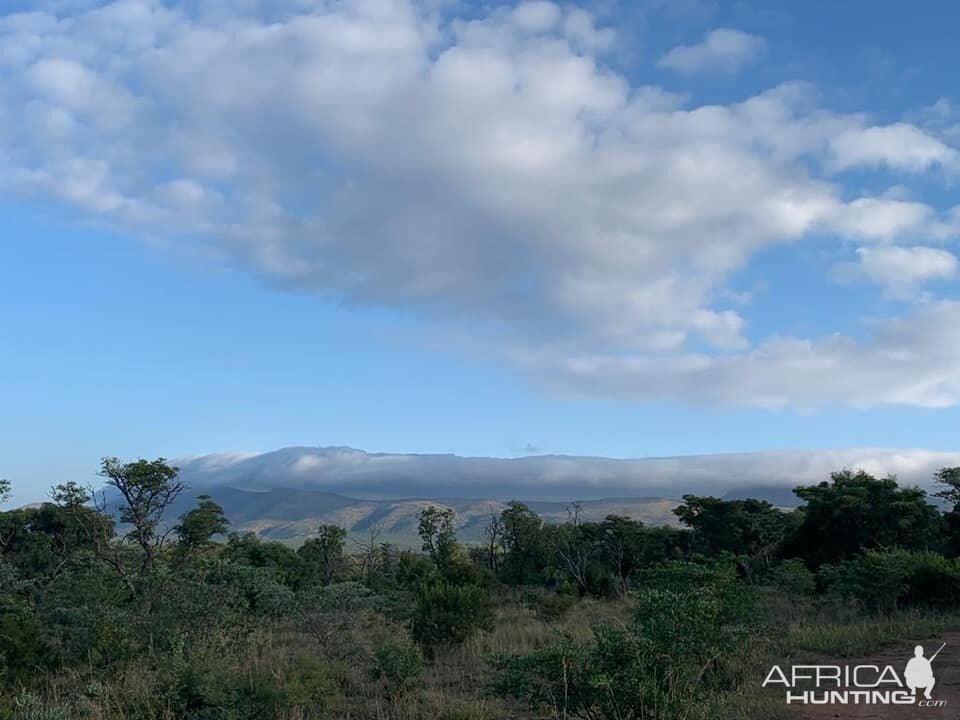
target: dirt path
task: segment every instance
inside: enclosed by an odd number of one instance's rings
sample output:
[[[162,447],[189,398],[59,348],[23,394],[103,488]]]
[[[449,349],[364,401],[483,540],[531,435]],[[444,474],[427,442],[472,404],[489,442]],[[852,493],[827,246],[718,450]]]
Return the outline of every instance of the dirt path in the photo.
[[[922,643],[928,655],[936,651],[942,642],[948,643],[932,663],[936,684],[932,692],[932,699],[937,701],[946,700],[946,705],[942,707],[929,707],[882,705],[834,705],[798,707],[797,720],[825,720],[829,719],[856,720],[957,720],[960,716],[960,632],[951,632],[939,637],[927,639]],[[914,643],[902,643],[870,657],[837,661],[835,664],[892,666],[902,679],[907,660],[913,655]],[[922,691],[918,690],[918,697],[922,697]]]

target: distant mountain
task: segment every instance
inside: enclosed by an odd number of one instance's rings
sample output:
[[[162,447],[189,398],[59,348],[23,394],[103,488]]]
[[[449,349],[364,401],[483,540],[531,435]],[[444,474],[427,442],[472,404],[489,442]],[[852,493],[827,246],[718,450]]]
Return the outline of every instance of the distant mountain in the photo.
[[[569,501],[582,501],[582,518],[599,520],[609,514],[627,515],[653,526],[677,521],[671,512],[685,493],[706,494],[732,499],[755,497],[785,508],[798,505],[792,488],[825,480],[833,470],[858,467],[878,476],[896,474],[902,482],[927,486],[935,469],[960,464],[960,453],[879,449],[786,451],[636,459],[543,455],[507,459],[445,455],[370,453],[346,447],[291,447],[264,453],[222,453],[174,460],[189,488],[168,516],[168,521],[193,507],[197,495],[207,493],[223,506],[235,530],[254,531],[265,537],[298,543],[316,532],[319,523],[333,523],[347,528],[352,538],[359,539],[376,527],[383,541],[416,547],[418,514],[428,504],[444,505],[456,510],[459,535],[464,542],[479,542],[491,515],[500,511],[508,499],[522,499],[549,521],[564,521]]]
[[[417,528],[420,510],[430,505],[449,507],[455,510],[458,536],[464,543],[482,542],[484,530],[493,514],[499,513],[506,505],[500,500],[455,498],[371,500],[357,499],[325,491],[296,488],[276,488],[264,491],[253,491],[221,486],[183,493],[168,515],[168,520],[177,517],[195,505],[197,494],[208,494],[223,507],[234,531],[253,531],[265,538],[298,544],[316,534],[319,524],[335,524],[347,529],[350,539],[358,541],[368,538],[371,530],[377,532],[381,541],[411,547],[419,547]],[[583,520],[601,520],[609,514],[626,515],[650,525],[675,524],[676,518],[671,511],[680,501],[664,498],[626,498],[583,501],[580,516]],[[528,505],[549,522],[561,522],[567,519],[566,503],[531,501]]]
[[[861,468],[876,475],[896,474],[901,482],[928,485],[935,469],[948,465],[960,465],[960,452],[879,449],[805,450],[632,459],[546,455],[511,458],[462,457],[451,455],[369,453],[346,447],[291,447],[264,453],[229,453],[177,459],[182,476],[193,488],[226,487],[248,490],[283,488],[321,490],[357,498],[397,499],[415,497],[525,499],[562,502],[610,497],[679,497],[685,493],[724,495],[750,490],[771,489],[788,492],[797,485],[815,483],[827,479],[832,471],[847,468]]]

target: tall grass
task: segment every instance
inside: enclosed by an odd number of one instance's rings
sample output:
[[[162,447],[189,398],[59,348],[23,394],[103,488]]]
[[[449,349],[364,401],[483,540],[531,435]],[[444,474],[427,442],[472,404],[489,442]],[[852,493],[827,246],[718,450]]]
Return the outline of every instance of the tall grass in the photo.
[[[491,657],[528,654],[553,642],[561,631],[581,643],[590,643],[594,624],[626,624],[636,611],[631,600],[609,601],[581,600],[559,615],[544,612],[541,603],[512,594],[502,597],[492,631],[479,633],[461,646],[442,650],[426,666],[416,690],[401,698],[393,698],[369,671],[377,644],[406,635],[405,627],[375,612],[360,612],[343,620],[331,632],[313,632],[311,624],[286,620],[267,623],[251,634],[234,639],[220,657],[211,658],[212,682],[239,680],[254,689],[289,680],[306,657],[322,669],[310,679],[332,694],[325,706],[308,703],[278,713],[277,720],[530,720],[543,717],[527,706],[493,697],[489,690],[492,679]],[[762,629],[744,641],[730,662],[737,668],[735,684],[714,698],[703,713],[714,720],[776,720],[787,715],[781,696],[761,689],[760,684],[771,666],[835,657],[866,656],[897,642],[916,642],[946,630],[960,628],[960,613],[911,612],[884,617],[867,617],[854,606],[769,592],[762,597]],[[0,720],[176,720],[166,690],[179,671],[178,659],[143,658],[115,668],[109,676],[98,676],[89,668],[81,667],[39,678],[31,693],[22,692],[0,702]]]

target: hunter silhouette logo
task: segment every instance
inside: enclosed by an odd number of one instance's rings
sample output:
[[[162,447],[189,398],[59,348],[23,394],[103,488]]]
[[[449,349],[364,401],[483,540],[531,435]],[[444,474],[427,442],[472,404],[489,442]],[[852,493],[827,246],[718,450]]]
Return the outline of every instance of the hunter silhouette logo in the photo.
[[[913,657],[908,662],[904,672],[905,683],[915,696],[917,689],[924,689],[924,696],[927,700],[931,700],[931,691],[935,684],[935,680],[931,665],[933,661],[946,644],[944,642],[934,655],[928,659],[923,656],[924,650],[921,645],[916,646]]]
[[[778,665],[772,666],[761,686],[784,686],[786,703],[812,704],[816,705],[841,704],[913,705],[917,707],[944,707],[947,701],[932,699],[931,693],[936,683],[932,663],[947,644],[943,643],[930,658],[925,657],[923,645],[914,647],[914,655],[907,663],[902,675],[891,665],[864,664],[843,666],[835,665],[790,665],[786,671]]]

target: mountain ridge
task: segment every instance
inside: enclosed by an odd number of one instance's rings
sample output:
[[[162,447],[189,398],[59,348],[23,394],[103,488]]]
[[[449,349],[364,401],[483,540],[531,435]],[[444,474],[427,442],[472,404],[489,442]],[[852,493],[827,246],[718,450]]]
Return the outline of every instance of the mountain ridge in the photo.
[[[895,474],[905,483],[929,486],[932,473],[941,466],[960,465],[960,453],[912,449],[860,448],[816,450],[776,450],[759,452],[637,458],[611,458],[553,454],[503,458],[438,454],[371,453],[343,446],[293,446],[262,453],[220,453],[176,459],[182,477],[193,487],[233,486],[241,489],[290,488],[306,487],[344,493],[356,498],[389,499],[432,497],[568,500],[647,496],[678,497],[685,493],[724,495],[745,488],[776,488],[783,490],[828,479],[831,472],[846,468],[861,468],[877,476]]]
[[[298,544],[315,535],[320,524],[334,524],[346,528],[349,539],[356,542],[368,539],[372,530],[380,542],[388,542],[405,547],[419,547],[417,526],[421,509],[432,505],[450,508],[456,513],[455,522],[459,539],[468,544],[482,542],[484,530],[492,515],[500,513],[506,506],[506,501],[486,498],[410,498],[381,500],[353,498],[320,490],[277,488],[262,491],[244,490],[225,486],[199,490],[191,489],[181,495],[166,514],[169,522],[191,509],[200,495],[208,495],[222,507],[231,524],[231,531],[256,533],[264,538]],[[677,524],[671,510],[681,502],[673,498],[614,498],[580,501],[580,517],[585,520],[600,520],[611,514],[624,515],[651,525]],[[566,508],[569,503],[531,500],[527,504],[547,522],[561,522],[566,519]]]

